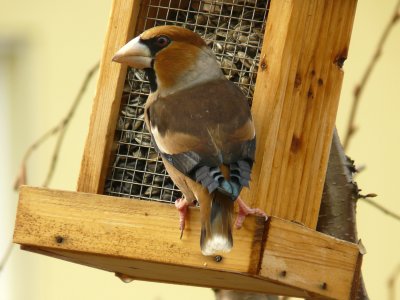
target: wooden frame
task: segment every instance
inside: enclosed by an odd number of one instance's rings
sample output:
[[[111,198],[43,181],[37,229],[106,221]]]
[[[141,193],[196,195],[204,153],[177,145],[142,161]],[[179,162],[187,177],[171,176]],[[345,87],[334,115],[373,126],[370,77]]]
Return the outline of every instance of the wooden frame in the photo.
[[[298,222],[312,228],[316,226],[325,175],[343,75],[341,65],[346,58],[357,0],[308,0],[272,1],[269,13],[254,97],[252,110],[255,120],[258,139],[256,162],[253,172],[250,192],[244,191],[243,196],[249,204],[262,208],[269,214]],[[141,2],[137,0],[121,1],[115,0],[108,29],[87,141],[84,152],[77,191],[102,194],[109,160],[126,72],[126,67],[111,62],[112,57],[118,49],[133,37]]]
[[[153,202],[150,206],[144,201],[84,193],[57,191],[39,188],[22,187],[14,236],[14,242],[22,244],[26,250],[37,252],[94,267],[123,274],[137,279],[231,289],[236,289],[309,298],[316,297],[339,299],[348,299],[358,285],[358,271],[362,256],[357,245],[330,237],[289,221],[272,217],[267,222],[262,218],[250,217],[245,223],[243,228],[234,232],[235,246],[231,252],[223,255],[222,260],[218,262],[214,257],[203,256],[199,250],[200,218],[198,209],[190,209],[190,222],[181,241],[176,222],[177,212],[173,206]]]
[[[100,74],[77,188],[78,192],[66,192],[26,187],[21,189],[14,240],[28,250],[131,276],[140,279],[244,290],[301,297],[317,297],[337,299],[352,298],[357,287],[361,258],[357,245],[338,240],[315,231],[343,74],[341,67],[346,57],[357,0],[272,0],[268,18],[252,107],[258,139],[256,158],[250,190],[244,191],[242,195],[249,204],[264,209],[271,217],[266,223],[256,218],[248,218],[243,229],[234,231],[235,246],[232,252],[223,256],[223,260],[217,263],[210,257],[201,256],[198,246],[200,227],[197,209],[190,210],[190,219],[181,242],[177,225],[177,213],[171,205],[112,197],[100,195],[103,191],[126,72],[126,67],[110,62],[114,52],[133,37],[138,21],[138,15],[145,0],[114,0],[100,68]],[[158,234],[159,223],[163,223],[163,235]],[[157,248],[156,252],[146,250],[150,245]]]

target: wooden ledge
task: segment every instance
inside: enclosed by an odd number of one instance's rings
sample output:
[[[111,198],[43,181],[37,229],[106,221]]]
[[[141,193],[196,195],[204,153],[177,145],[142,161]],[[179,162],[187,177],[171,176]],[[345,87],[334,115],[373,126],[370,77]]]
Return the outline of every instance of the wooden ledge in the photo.
[[[357,245],[336,239],[291,222],[272,217],[266,222],[261,218],[250,217],[246,219],[243,229],[234,230],[234,248],[229,254],[221,253],[222,259],[219,263],[213,256],[205,257],[201,254],[199,247],[199,235],[200,231],[199,212],[196,208],[190,210],[186,228],[182,240],[179,239],[178,214],[173,205],[93,194],[52,190],[25,186],[21,188],[14,237],[14,242],[22,245],[24,249],[109,271],[126,274],[137,279],[229,289],[234,289],[307,298],[313,297],[337,299],[349,299],[353,288],[357,285],[361,258]]]

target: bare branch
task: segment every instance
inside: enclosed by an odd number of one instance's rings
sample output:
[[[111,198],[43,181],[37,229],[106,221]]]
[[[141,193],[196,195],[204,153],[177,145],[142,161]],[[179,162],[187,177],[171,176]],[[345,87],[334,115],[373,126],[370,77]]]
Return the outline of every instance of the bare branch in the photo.
[[[66,131],[69,124],[76,110],[79,105],[91,79],[99,67],[98,61],[88,72],[75,99],[70,108],[66,116],[62,119],[60,123],[47,131],[32,144],[28,148],[24,154],[14,186],[14,190],[18,190],[19,186],[22,185],[27,184],[26,171],[27,162],[32,153],[50,137],[59,133],[57,141],[54,149],[51,163],[45,180],[43,186],[47,186],[52,178],[55,170],[59,154]],[[11,241],[0,263],[0,272],[10,256],[13,246]]]
[[[43,186],[48,186],[49,183],[54,173],[56,166],[60,150],[65,134],[67,128],[78,106],[81,101],[83,95],[86,90],[89,83],[94,74],[99,68],[99,63],[96,63],[88,72],[84,81],[70,109],[65,117],[61,121],[61,122],[46,132],[38,139],[32,144],[28,148],[24,155],[20,166],[18,175],[15,181],[14,188],[17,191],[20,185],[27,184],[26,171],[27,162],[33,152],[49,138],[54,135],[59,134],[53,153],[51,163],[45,180]]]
[[[318,221],[317,230],[324,233],[349,242],[358,243],[358,239],[356,221],[356,199],[358,199],[358,188],[356,184],[353,180],[353,173],[355,169],[353,162],[345,154],[335,129],[333,137],[326,176]],[[362,275],[360,275],[358,288],[355,292],[355,299],[365,300],[369,299],[367,293],[363,280]],[[360,253],[365,252],[360,250]]]
[[[60,122],[59,127],[59,135],[53,153],[51,164],[49,168],[48,173],[44,182],[43,187],[47,187],[52,178],[58,159],[58,157],[67,128],[78,106],[81,101],[83,95],[86,90],[89,83],[94,74],[99,68],[99,62],[97,62],[88,72],[84,81],[69,111],[64,119]]]
[[[40,137],[32,144],[29,146],[24,155],[22,161],[20,165],[20,170],[14,184],[14,190],[18,190],[19,186],[27,183],[26,172],[26,168],[27,162],[31,154],[43,143],[51,136],[56,134],[60,129],[60,125],[57,125],[46,132]]]
[[[365,202],[371,205],[376,208],[382,212],[395,219],[399,221],[400,221],[400,215],[397,214],[384,207],[372,200],[368,198],[362,198],[364,197],[360,198]]]
[[[355,117],[359,106],[360,100],[361,95],[368,81],[373,70],[382,54],[385,43],[392,30],[400,18],[400,0],[398,0],[394,10],[393,14],[381,35],[380,39],[375,50],[374,54],[367,67],[364,73],[360,82],[356,86],[353,93],[353,101],[352,105],[349,119],[344,139],[344,149],[348,149],[348,146],[351,138],[357,129],[355,123]]]
[[[395,270],[389,278],[388,281],[389,299],[390,300],[396,300],[396,282],[400,275],[400,265],[397,265],[396,269]]]
[[[0,272],[2,271],[12,252],[13,247],[13,243],[11,242],[10,242],[6,249],[5,253],[4,254],[4,255],[0,261]]]

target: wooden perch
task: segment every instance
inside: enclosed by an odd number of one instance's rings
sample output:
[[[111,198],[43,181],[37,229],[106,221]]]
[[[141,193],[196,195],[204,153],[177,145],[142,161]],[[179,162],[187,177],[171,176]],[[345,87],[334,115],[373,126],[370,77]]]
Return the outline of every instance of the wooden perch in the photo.
[[[177,211],[172,205],[84,193],[59,191],[40,188],[21,187],[20,198],[14,236],[14,242],[22,245],[24,249],[109,271],[126,274],[137,279],[250,291],[310,298],[317,297],[339,299],[348,299],[357,283],[360,256],[358,246],[314,231],[298,224],[273,217],[266,222],[261,218],[251,217],[247,219],[243,228],[234,232],[235,245],[231,253],[221,253],[222,260],[218,262],[214,256],[206,257],[201,254],[199,247],[200,222],[198,208],[190,209],[190,220],[181,241],[179,237]]]

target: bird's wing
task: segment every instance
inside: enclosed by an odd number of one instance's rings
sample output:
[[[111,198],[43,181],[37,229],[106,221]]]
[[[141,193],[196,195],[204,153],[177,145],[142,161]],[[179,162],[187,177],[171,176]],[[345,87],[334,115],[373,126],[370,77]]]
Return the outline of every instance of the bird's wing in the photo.
[[[199,177],[209,173],[212,168],[217,168],[222,164],[230,165],[245,162],[250,165],[243,170],[245,177],[249,179],[251,166],[254,159],[255,145],[255,133],[249,107],[246,99],[238,88],[232,83],[224,79],[205,83],[164,97],[158,97],[147,109],[148,124],[157,149],[166,160],[181,172],[195,180],[200,181]]]

